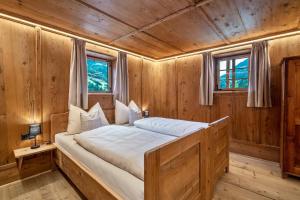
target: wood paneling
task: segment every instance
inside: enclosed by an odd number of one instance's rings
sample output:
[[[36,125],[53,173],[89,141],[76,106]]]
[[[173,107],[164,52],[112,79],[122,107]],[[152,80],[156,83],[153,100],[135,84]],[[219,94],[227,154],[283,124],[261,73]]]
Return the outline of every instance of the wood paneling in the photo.
[[[182,119],[198,121],[209,122],[210,120],[210,107],[204,107],[199,105],[199,94],[200,72],[200,68],[202,64],[202,56],[196,55],[197,56],[192,56],[184,58],[181,58],[176,61],[176,64],[178,72],[178,94],[177,98],[178,104],[178,118]]]
[[[3,138],[7,138],[8,152],[2,160],[1,158],[2,164],[13,161],[12,149],[17,148],[15,147],[26,145],[26,143],[20,141],[20,134],[27,131],[27,124],[34,122],[35,108],[39,102],[35,102],[35,95],[41,95],[33,93],[36,80],[36,62],[35,58],[36,54],[35,49],[35,30],[30,27],[18,24],[13,24],[10,22],[0,19],[1,28],[0,33],[1,68],[3,80],[2,85],[1,99],[6,103],[2,112],[6,116],[2,119],[6,119],[6,125],[1,126],[7,131],[1,131],[1,135]],[[19,52],[16,55],[15,52]]]
[[[169,0],[121,0],[123,1],[113,0],[108,1],[102,0],[38,0],[34,1],[26,0],[2,0],[0,4],[0,11],[6,13],[40,23],[53,27],[120,47],[154,58],[161,58],[196,50],[204,49],[234,42],[238,42],[289,31],[299,30],[300,10],[300,0],[254,0],[179,0],[175,1]]]
[[[68,111],[68,100],[69,76],[71,55],[72,43],[70,38],[65,37],[55,34],[47,32],[42,32],[42,89],[43,125],[44,139],[45,141],[49,140],[50,124],[50,114],[55,113],[60,113]]]
[[[157,66],[157,63],[150,62],[150,61],[145,60],[143,61],[142,76],[142,108],[143,110],[147,110],[149,111],[151,116],[155,116],[157,115],[155,109],[155,105],[154,101],[155,97],[154,98],[155,93],[156,93],[154,88],[155,86],[154,84],[158,85],[156,84],[160,83],[155,79],[155,75],[160,75],[155,70],[159,69],[155,66]],[[159,92],[158,90],[157,94]]]
[[[129,85],[129,89],[130,87],[129,94],[129,100],[131,100],[135,101],[136,104],[141,107],[142,105],[142,77],[143,59],[128,55],[128,65]]]
[[[192,1],[182,0],[172,1],[174,0],[150,0],[152,1],[144,0],[138,0],[140,1],[132,0],[123,1],[115,0],[108,1],[104,0],[82,0],[85,2],[96,7],[101,10],[112,15],[117,18],[127,22],[134,26],[139,28],[149,24],[170,14],[178,10],[186,7],[192,3]]]
[[[37,28],[17,23],[2,19],[0,19],[0,124],[0,185],[17,179],[22,178],[50,169],[49,161],[50,157],[47,155],[36,156],[24,161],[24,166],[20,172],[16,169],[15,162],[12,150],[21,147],[29,146],[31,141],[21,141],[21,134],[28,131],[28,123],[38,122],[42,122],[42,136],[38,136],[39,142],[45,142],[49,141],[50,131],[50,115],[54,113],[60,113],[68,111],[68,99],[69,77],[70,62],[72,43],[70,38],[41,30]],[[143,59],[132,56],[128,57],[130,99],[131,98],[141,105],[141,82]],[[113,96],[110,94],[105,95],[93,94],[90,96],[89,106],[94,105],[97,101],[102,106],[110,122],[114,122],[114,113]],[[109,55],[113,57],[117,57],[117,51],[111,50],[91,44],[87,44],[88,49]],[[151,61],[147,61],[151,65]]]
[[[161,91],[159,104],[161,104],[160,113],[161,116],[166,117],[173,118],[177,118],[177,101],[176,97],[175,99],[173,98],[177,96],[177,67],[174,59],[169,61],[167,61],[160,63],[159,67],[161,68],[161,72],[159,88],[156,88]]]
[[[198,8],[198,10],[203,12],[208,15],[208,16],[227,38],[230,38],[230,41],[241,39],[242,36],[247,36],[247,31],[239,14],[239,10],[237,9],[235,4],[234,1],[230,0],[224,0],[222,1],[213,1],[208,4],[204,5],[202,8]]]
[[[212,29],[207,25],[205,20],[199,14],[197,10],[192,11],[184,14],[162,23],[147,30],[147,33],[154,35],[163,40],[185,51],[189,51],[197,49],[206,48],[210,46],[225,44]],[[210,44],[207,44],[207,41],[210,41]]]
[[[116,59],[118,55],[118,52],[114,50],[103,47],[96,45],[88,43],[86,43],[86,49],[92,51],[97,52],[101,52],[101,54],[104,54],[115,58]]]
[[[78,1],[74,0],[38,0],[34,1],[28,0],[19,1],[15,0],[3,0],[0,5],[0,9],[19,14],[35,21],[40,21],[47,24],[67,30],[94,38],[100,40],[104,42],[108,42],[115,38],[134,30],[134,29],[95,10],[82,4]]]
[[[172,46],[165,43],[164,41],[168,42],[170,41],[162,40],[158,40],[144,33],[138,33],[136,34],[123,39],[121,39],[113,43],[114,44],[122,48],[134,51],[134,52],[138,52],[144,55],[150,55],[154,58],[166,57],[166,56],[174,54],[178,54],[182,52],[182,51],[177,49],[179,48],[174,48],[175,45]]]
[[[97,94],[90,93],[88,96],[88,107],[90,108],[97,103],[99,103],[102,109],[107,110],[114,109],[113,96],[112,94]]]
[[[228,115],[232,117],[231,134],[232,145],[231,150],[237,152],[279,162],[280,129],[280,97],[281,91],[280,62],[284,57],[300,55],[300,36],[292,36],[292,37],[277,39],[269,42],[269,51],[271,63],[271,77],[272,108],[250,108],[246,107],[247,97],[247,92],[216,92],[214,95],[214,106],[199,106],[199,85],[202,61],[202,55],[197,55],[185,57],[143,66],[143,88],[142,92],[143,96],[143,105],[149,109],[151,116],[177,117],[181,119],[209,122]]]
[[[142,100],[143,100],[142,104],[143,110],[149,110],[150,116],[160,116],[173,118],[177,118],[177,102],[175,97],[177,96],[177,86],[176,88],[177,79],[175,62],[173,60],[164,62],[159,64],[151,62],[147,62],[144,60],[142,76],[143,77],[142,88]]]
[[[8,148],[8,137],[7,126],[7,122],[6,115],[0,115],[0,138],[1,136],[0,143],[0,161],[1,165],[6,164],[8,161],[8,157],[9,153]],[[3,97],[2,95],[1,98]],[[5,99],[4,97],[3,99]]]
[[[299,19],[300,6],[300,2],[297,0],[288,0],[290,1],[282,0],[245,0],[233,0],[235,3],[244,25],[250,37],[253,37],[265,34],[283,31],[297,28]]]

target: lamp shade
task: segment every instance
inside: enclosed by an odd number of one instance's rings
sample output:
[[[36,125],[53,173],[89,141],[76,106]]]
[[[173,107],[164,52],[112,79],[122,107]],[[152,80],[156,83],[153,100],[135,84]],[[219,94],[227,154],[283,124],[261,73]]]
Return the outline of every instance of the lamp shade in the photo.
[[[149,111],[147,110],[144,111],[144,116],[145,118],[149,117]]]
[[[37,124],[30,124],[29,127],[29,133],[30,137],[34,137],[39,134],[41,133],[41,125],[36,123]]]

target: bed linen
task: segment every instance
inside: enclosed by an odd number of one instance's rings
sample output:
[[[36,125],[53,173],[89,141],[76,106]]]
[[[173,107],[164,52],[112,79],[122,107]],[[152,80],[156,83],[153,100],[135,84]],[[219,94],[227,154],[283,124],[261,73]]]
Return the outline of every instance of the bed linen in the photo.
[[[144,156],[145,152],[153,148],[170,141],[176,139],[176,137],[161,134],[141,129],[134,127],[128,127],[117,125],[111,125],[109,126],[105,126],[92,130],[75,135],[74,138],[77,142],[80,145],[86,149],[90,152],[96,155],[106,161],[134,175],[143,181],[144,178]]]
[[[173,119],[157,117],[151,117],[149,118],[145,118],[138,120],[134,122],[134,126],[138,128],[159,133],[173,136],[178,137],[198,131],[204,128],[207,128],[209,124],[208,123],[198,122],[194,122],[190,121]]]
[[[95,155],[89,152],[82,147],[73,139],[73,135],[67,135],[64,133],[60,133],[55,135],[55,142],[57,146],[72,155],[74,159],[89,169],[104,183],[121,197],[125,200],[140,200],[144,199],[144,182],[131,174],[107,162]]]

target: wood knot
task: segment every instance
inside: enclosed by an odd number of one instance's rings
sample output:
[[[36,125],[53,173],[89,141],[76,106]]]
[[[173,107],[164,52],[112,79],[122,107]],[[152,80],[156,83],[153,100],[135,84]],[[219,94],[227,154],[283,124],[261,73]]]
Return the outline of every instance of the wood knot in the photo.
[[[54,76],[51,77],[52,82],[55,82],[56,81],[56,77]]]
[[[23,4],[22,0],[19,0],[17,1],[19,6],[22,6]]]

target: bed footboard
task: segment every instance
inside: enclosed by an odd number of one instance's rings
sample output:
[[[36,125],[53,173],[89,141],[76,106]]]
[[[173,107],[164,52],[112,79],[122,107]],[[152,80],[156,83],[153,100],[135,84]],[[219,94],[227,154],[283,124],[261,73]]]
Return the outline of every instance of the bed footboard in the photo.
[[[210,186],[207,191],[207,199],[212,199],[214,191],[215,186],[217,182],[225,173],[229,171],[229,133],[230,117],[226,117],[209,124],[208,135],[208,152],[209,158],[208,156],[207,175],[207,181]]]
[[[145,156],[145,200],[150,200],[162,199],[166,200],[170,199],[205,199],[206,184],[205,183],[206,178],[205,169],[205,162],[207,150],[207,140],[208,132],[206,128],[197,132],[187,136],[178,138],[178,139],[167,144],[161,146],[146,153]]]
[[[145,190],[145,200],[171,200],[175,199],[188,200],[195,199],[204,200],[208,200],[212,198],[215,185],[218,179],[228,168],[229,159],[228,154],[228,132],[229,118],[227,117],[213,123],[207,128],[191,134],[178,138],[174,141],[167,143],[145,153],[145,178],[144,182]]]

